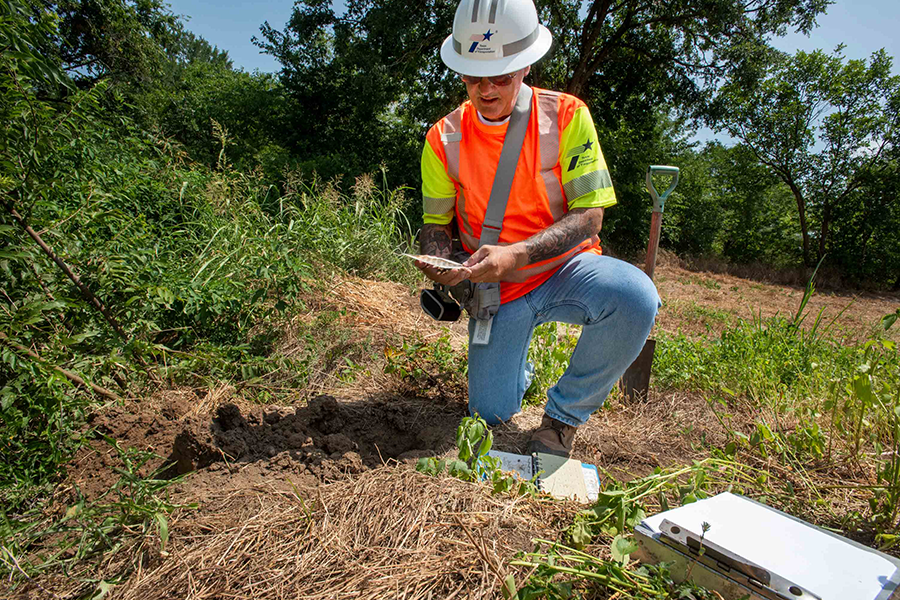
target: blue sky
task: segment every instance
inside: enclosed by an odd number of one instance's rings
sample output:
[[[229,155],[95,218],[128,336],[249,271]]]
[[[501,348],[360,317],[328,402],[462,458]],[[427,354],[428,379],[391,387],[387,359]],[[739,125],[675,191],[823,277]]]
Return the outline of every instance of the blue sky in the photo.
[[[189,16],[188,28],[221,49],[227,50],[235,65],[248,71],[274,72],[278,70],[278,64],[272,57],[260,53],[259,49],[251,43],[251,38],[259,33],[259,27],[265,20],[277,29],[283,29],[293,9],[293,2],[289,0],[259,0],[255,2],[224,0],[213,2],[206,0],[169,0],[172,11],[177,14]],[[788,52],[821,48],[829,51],[842,42],[846,44],[845,55],[850,58],[864,58],[882,47],[896,60],[900,55],[900,37],[896,34],[900,23],[900,2],[896,0],[875,0],[861,1],[840,0],[818,19],[819,27],[808,37],[792,33],[775,41],[777,47]],[[895,60],[894,73],[900,72],[900,68]]]
[[[260,0],[255,3],[222,0],[214,3],[207,0],[169,0],[172,12],[190,17],[187,23],[188,29],[228,52],[235,66],[250,71],[276,72],[280,67],[271,56],[262,53],[251,41],[252,37],[259,34],[259,26],[267,20],[275,29],[283,29],[292,12],[294,2],[283,0]],[[855,3],[848,0],[839,0],[817,19],[819,25],[809,36],[793,33],[773,41],[777,48],[792,53],[800,49],[810,51],[817,49],[832,51],[840,42],[845,44],[844,55],[852,59],[868,58],[872,52],[882,48],[895,58],[893,72],[900,73],[900,39],[896,32],[900,23],[900,0],[871,0]],[[691,140],[702,142],[718,138],[728,146],[733,142],[728,136],[702,127]]]

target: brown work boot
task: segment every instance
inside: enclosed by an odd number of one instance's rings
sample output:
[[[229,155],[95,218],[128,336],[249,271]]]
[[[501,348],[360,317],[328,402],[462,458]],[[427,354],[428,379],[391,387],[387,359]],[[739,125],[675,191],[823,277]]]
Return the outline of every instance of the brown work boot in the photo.
[[[526,445],[526,452],[530,454],[538,452],[568,457],[572,449],[574,439],[577,428],[557,420],[545,414],[542,419],[540,426],[531,433]]]

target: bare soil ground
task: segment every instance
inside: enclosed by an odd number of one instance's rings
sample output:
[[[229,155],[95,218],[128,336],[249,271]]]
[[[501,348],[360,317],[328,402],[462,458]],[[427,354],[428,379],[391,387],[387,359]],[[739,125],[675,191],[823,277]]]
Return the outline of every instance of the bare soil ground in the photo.
[[[420,389],[384,372],[384,349],[407,336],[427,341],[448,336],[457,349],[466,337],[463,322],[445,328],[422,315],[415,290],[384,282],[338,280],[322,303],[342,312],[340,324],[375,349],[374,357],[351,378],[338,376],[338,369],[325,369],[283,406],[259,406],[227,382],[211,389],[169,389],[93,414],[89,424],[96,432],[119,440],[120,446],[152,451],[163,458],[146,469],[173,464],[166,476],[185,475],[171,490],[174,503],[199,502],[199,509],[177,510],[170,527],[171,542],[166,555],[142,545],[140,557],[110,559],[100,571],[122,560],[138,560],[130,579],[114,587],[108,598],[449,598],[490,598],[498,594],[498,574],[511,572],[504,565],[516,552],[531,550],[533,537],[558,538],[580,506],[531,498],[493,497],[480,486],[417,474],[410,465],[419,457],[445,454],[453,450],[456,425],[466,413],[465,387],[441,380],[430,389]],[[658,466],[689,464],[725,442],[725,433],[702,396],[654,389],[646,402],[627,404],[616,396],[580,430],[575,458],[598,465],[622,480],[648,473]],[[794,313],[804,290],[764,284],[729,276],[693,273],[669,262],[657,267],[657,281],[664,303],[656,328],[693,335],[713,333],[736,318]],[[809,304],[813,315],[823,308],[826,320],[849,341],[865,336],[885,313],[896,311],[900,296],[819,294]],[[71,462],[67,486],[96,498],[118,477],[111,468],[122,464],[115,449],[99,437]],[[542,408],[531,406],[495,431],[495,448],[521,452],[528,433],[540,420]],[[77,597],[95,585],[75,578],[50,578],[16,590],[15,597]],[[872,476],[857,466],[843,465],[814,473],[825,482],[864,481]],[[827,524],[832,513],[798,505],[794,512]],[[757,416],[734,406],[734,427]],[[302,341],[288,330],[282,343],[285,353]],[[862,501],[848,494],[832,501],[862,508]],[[316,319],[314,308],[296,319],[297,326]],[[785,482],[803,476],[783,471]]]
[[[723,326],[737,318],[750,319],[757,317],[766,318],[776,315],[793,318],[805,293],[805,286],[787,286],[762,283],[729,275],[689,271],[680,266],[680,261],[667,252],[655,272],[655,281],[664,304],[657,321],[657,328],[673,333],[680,332],[690,335],[705,335],[711,332],[720,332]],[[822,314],[822,327],[830,326],[833,336],[851,343],[867,337],[879,323],[881,317],[896,310],[900,301],[897,293],[817,291],[810,300],[806,309],[809,315],[804,323],[806,327],[812,327],[818,315]]]

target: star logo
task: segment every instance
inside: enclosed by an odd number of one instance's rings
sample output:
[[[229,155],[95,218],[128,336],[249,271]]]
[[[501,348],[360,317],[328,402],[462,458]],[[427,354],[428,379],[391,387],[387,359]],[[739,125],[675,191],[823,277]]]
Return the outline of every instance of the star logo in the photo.
[[[490,28],[484,35],[483,33],[483,41],[490,41],[491,36],[495,34],[497,32],[491,32]]]
[[[566,155],[567,158],[571,158],[567,171],[571,171],[576,168],[577,165],[582,154],[592,149],[595,142],[594,142],[589,139],[583,144],[572,148]]]

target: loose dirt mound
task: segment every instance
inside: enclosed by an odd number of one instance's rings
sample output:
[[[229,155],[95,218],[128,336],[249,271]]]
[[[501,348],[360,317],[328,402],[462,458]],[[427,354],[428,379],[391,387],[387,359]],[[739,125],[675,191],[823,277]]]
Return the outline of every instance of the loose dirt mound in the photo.
[[[116,407],[91,417],[90,424],[98,434],[117,440],[119,449],[134,448],[152,452],[159,456],[144,467],[146,474],[162,467],[165,478],[192,473],[174,490],[194,502],[224,488],[237,489],[278,482],[283,486],[311,486],[320,482],[338,480],[349,474],[358,474],[392,459],[402,460],[441,454],[453,446],[456,427],[465,412],[465,406],[454,404],[439,405],[430,400],[383,395],[361,401],[343,401],[328,395],[317,396],[304,406],[243,409],[230,402],[199,415],[183,397],[173,394],[159,402]],[[70,480],[90,498],[110,488],[117,476],[108,466],[122,467],[121,451],[99,439],[77,457]]]
[[[230,404],[220,406],[211,422],[193,420],[175,437],[171,458],[178,473],[185,473],[204,468],[215,462],[244,463],[272,460],[282,468],[302,473],[309,471],[321,479],[333,479],[341,472],[357,473],[380,464],[387,459],[416,457],[443,451],[452,443],[456,425],[461,417],[460,412],[431,410],[429,415],[423,415],[425,407],[417,401],[376,399],[367,403],[343,403],[331,396],[323,395],[311,400],[306,407],[294,409],[277,409],[264,413],[261,419],[255,414],[244,415],[237,406]]]

